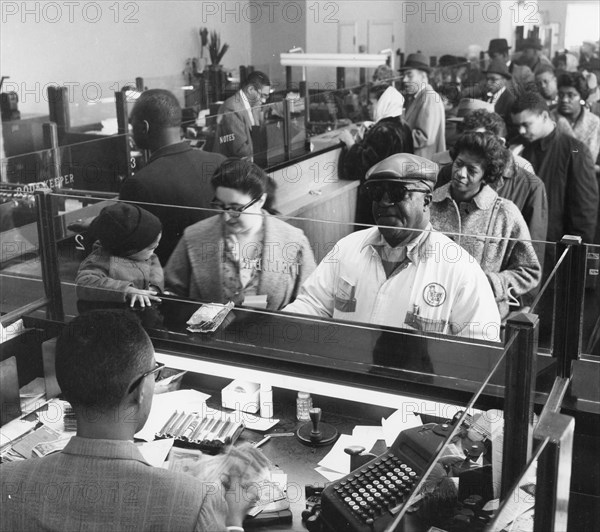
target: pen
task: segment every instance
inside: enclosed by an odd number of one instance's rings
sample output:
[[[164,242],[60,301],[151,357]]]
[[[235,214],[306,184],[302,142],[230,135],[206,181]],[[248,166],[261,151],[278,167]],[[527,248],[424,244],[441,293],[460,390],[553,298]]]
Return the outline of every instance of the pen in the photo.
[[[168,430],[178,415],[178,411],[174,411],[170,418],[168,420],[158,434],[161,435],[166,435],[168,432]]]
[[[256,443],[254,445],[255,448],[259,448],[260,447],[266,443],[271,439],[271,435],[268,435],[263,438],[263,439]]]

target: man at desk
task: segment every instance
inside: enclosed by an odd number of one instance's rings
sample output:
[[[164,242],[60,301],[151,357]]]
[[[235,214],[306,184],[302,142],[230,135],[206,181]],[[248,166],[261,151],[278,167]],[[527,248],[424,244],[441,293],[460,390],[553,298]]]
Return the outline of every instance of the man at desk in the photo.
[[[265,74],[259,71],[255,71],[249,74],[240,91],[226,100],[220,108],[217,120],[217,136],[215,146],[216,151],[228,157],[248,157],[252,159],[254,152],[252,134],[260,125],[259,107],[266,102],[269,96],[271,82]]]
[[[499,341],[500,318],[489,283],[479,265],[466,251],[443,234],[433,230],[430,221],[430,206],[438,168],[429,160],[410,154],[394,154],[368,170],[364,186],[372,201],[373,215],[378,226],[353,233],[339,241],[303,285],[296,300],[282,309],[288,312],[396,327],[410,328],[425,332],[436,332],[492,341]]]
[[[0,516],[0,531],[59,530],[104,530],[243,531],[242,522],[248,509],[257,498],[256,487],[242,484],[241,479],[255,479],[268,461],[255,449],[235,449],[217,472],[227,484],[227,493],[222,489],[221,479],[201,480],[190,475],[150,466],[133,442],[134,436],[144,425],[150,411],[156,375],[162,366],[156,363],[152,343],[136,318],[125,311],[102,311],[80,315],[64,327],[56,345],[56,377],[66,399],[71,403],[77,417],[77,433],[62,451],[43,457],[1,465],[2,509]]]

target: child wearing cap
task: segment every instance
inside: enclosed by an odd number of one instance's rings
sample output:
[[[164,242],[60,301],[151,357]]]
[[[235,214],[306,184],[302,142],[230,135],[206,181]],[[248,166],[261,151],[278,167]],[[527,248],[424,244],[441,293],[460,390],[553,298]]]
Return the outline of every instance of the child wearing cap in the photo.
[[[90,255],[81,263],[76,280],[78,299],[86,301],[123,303],[128,302],[132,308],[137,302],[142,307],[151,306],[152,301],[161,302],[157,295],[164,291],[164,277],[162,268],[154,251],[160,240],[163,225],[156,216],[137,206],[120,202],[105,207],[93,221],[89,230],[98,239]]]

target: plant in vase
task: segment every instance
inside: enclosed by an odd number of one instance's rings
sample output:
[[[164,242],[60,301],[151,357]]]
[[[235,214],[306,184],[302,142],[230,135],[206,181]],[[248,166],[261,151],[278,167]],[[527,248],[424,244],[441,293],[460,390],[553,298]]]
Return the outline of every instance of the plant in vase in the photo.
[[[210,84],[213,88],[215,100],[221,100],[223,95],[223,90],[226,83],[226,75],[223,71],[220,63],[223,57],[229,48],[229,44],[225,43],[221,45],[220,35],[215,31],[211,31],[208,46],[209,54],[211,63],[208,68],[210,76]]]
[[[215,30],[210,33],[210,41],[208,47],[210,57],[211,65],[210,65],[214,70],[221,66],[220,63],[223,57],[229,48],[229,44],[225,43],[221,46],[220,36]]]
[[[203,72],[207,65],[207,61],[204,55],[204,49],[208,43],[208,29],[204,27],[199,29],[200,43],[200,54],[198,68],[198,72]]]

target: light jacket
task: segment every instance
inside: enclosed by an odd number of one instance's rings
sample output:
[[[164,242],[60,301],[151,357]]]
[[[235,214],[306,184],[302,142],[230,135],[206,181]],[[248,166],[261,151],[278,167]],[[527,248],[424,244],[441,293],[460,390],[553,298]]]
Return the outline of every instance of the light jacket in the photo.
[[[433,227],[445,233],[463,247],[477,260],[490,282],[495,299],[502,317],[508,314],[510,296],[517,296],[527,293],[537,285],[541,278],[541,267],[532,244],[529,230],[518,208],[510,201],[500,197],[489,185],[484,185],[480,191],[470,202],[457,204],[452,198],[450,192],[451,183],[434,190],[431,211],[431,220]]]
[[[126,302],[126,288],[130,286],[140,289],[149,290],[152,286],[160,292],[164,291],[164,280],[163,271],[158,258],[155,253],[146,261],[133,260],[109,254],[103,247],[96,243],[91,253],[81,264],[76,279],[76,291],[79,299],[91,301]]]
[[[178,295],[208,302],[225,303],[223,288],[224,227],[222,215],[217,215],[188,227],[173,253],[165,269],[165,283],[168,289]],[[264,226],[261,259],[257,266],[259,277],[257,295],[267,295],[267,309],[277,310],[294,300],[302,283],[316,267],[312,250],[306,237],[302,231],[272,216],[266,215],[264,219]]]
[[[404,116],[406,121],[412,130],[415,154],[423,157],[429,158],[436,153],[446,150],[445,139],[445,109],[440,95],[434,91],[434,89],[428,83],[423,89],[419,91],[412,102],[408,106]]]

